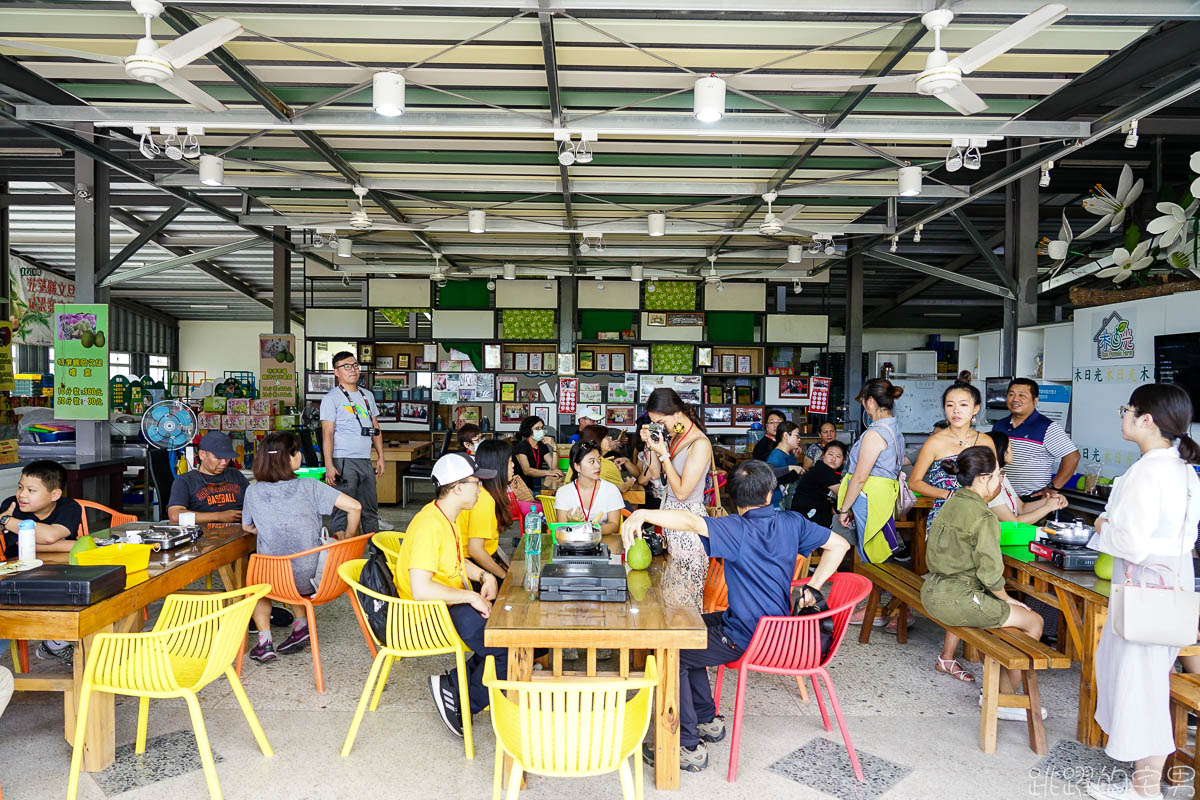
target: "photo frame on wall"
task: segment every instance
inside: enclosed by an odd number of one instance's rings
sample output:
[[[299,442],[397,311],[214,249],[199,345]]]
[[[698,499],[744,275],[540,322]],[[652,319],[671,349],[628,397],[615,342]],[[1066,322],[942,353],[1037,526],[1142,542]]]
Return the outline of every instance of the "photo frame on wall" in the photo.
[[[530,409],[530,414],[541,418],[546,425],[553,427],[554,421],[553,406],[549,404],[542,403],[538,404],[531,404]]]
[[[728,374],[734,374],[736,370],[736,356],[729,354],[721,355],[721,372]]]
[[[306,393],[310,394],[323,393],[330,391],[336,387],[336,380],[333,372],[306,372]]]
[[[502,361],[502,346],[498,343],[487,343],[483,344],[484,370],[497,370],[501,369]]]
[[[606,408],[605,425],[615,427],[625,428],[634,425],[636,418],[636,406],[631,404],[608,404]]]
[[[502,402],[500,405],[500,422],[510,424],[519,424],[525,417],[529,415],[529,403],[510,403]]]
[[[424,424],[428,424],[430,420],[430,405],[425,403],[400,402],[398,419],[403,422],[411,422]]]
[[[502,369],[506,371],[512,371],[514,368],[514,362],[513,353],[509,352],[504,352],[502,356]]]
[[[721,427],[730,427],[732,424],[732,406],[717,405],[707,405],[703,407],[703,420],[706,428]]]
[[[395,368],[400,369],[408,369],[410,365],[410,356],[406,354],[402,354],[395,356]]]
[[[611,356],[611,370],[614,372],[624,372],[626,368],[626,358],[624,353],[613,353]]]
[[[558,367],[557,371],[559,375],[572,376],[576,374],[575,353],[560,353],[557,357],[557,361]]]
[[[702,367],[713,367],[713,351],[712,347],[696,347],[697,366]]]
[[[527,372],[529,369],[529,354],[526,352],[518,352],[514,354],[514,367],[517,372]]]
[[[377,402],[378,410],[378,419],[381,421],[392,421],[396,419],[398,406],[397,402],[387,401]]]
[[[764,408],[761,406],[733,406],[733,425],[736,427],[748,427],[755,423],[762,424],[764,415]]]
[[[595,369],[594,351],[590,350],[578,350],[578,370],[585,372],[589,372]]]
[[[631,349],[632,370],[636,372],[648,372],[650,369],[650,348],[645,346],[633,346]]]
[[[394,356],[378,356],[376,360],[376,368],[382,370],[387,370],[394,369]]]
[[[809,394],[809,384],[807,378],[799,376],[786,376],[778,378],[779,389],[778,393],[780,397],[797,398],[807,398]]]

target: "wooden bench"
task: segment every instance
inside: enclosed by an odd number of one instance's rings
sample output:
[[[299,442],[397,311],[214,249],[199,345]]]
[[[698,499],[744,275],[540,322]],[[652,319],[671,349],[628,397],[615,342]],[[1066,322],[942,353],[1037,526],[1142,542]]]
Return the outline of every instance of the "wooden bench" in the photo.
[[[994,753],[996,748],[999,707],[1027,708],[1027,724],[1030,748],[1041,756],[1047,751],[1036,670],[1069,668],[1071,663],[1068,657],[1012,628],[983,629],[954,627],[937,623],[980,653],[983,663],[982,702],[980,725],[980,748],[986,753]],[[874,618],[878,610],[881,591],[886,590],[892,594],[899,613],[905,613],[908,607],[928,617],[923,608],[920,595],[924,579],[905,567],[889,564],[865,564],[856,560],[855,571],[869,578],[873,584],[860,634],[860,643],[868,643]],[[1024,694],[1002,694],[999,689],[1000,669],[1021,670]],[[900,630],[905,629],[902,617]]]
[[[1170,704],[1176,750],[1167,760],[1166,775],[1168,782],[1174,785],[1191,783],[1194,791],[1196,774],[1200,769],[1200,746],[1194,745],[1189,749],[1188,738],[1188,713],[1200,713],[1200,674],[1173,673],[1170,677]]]

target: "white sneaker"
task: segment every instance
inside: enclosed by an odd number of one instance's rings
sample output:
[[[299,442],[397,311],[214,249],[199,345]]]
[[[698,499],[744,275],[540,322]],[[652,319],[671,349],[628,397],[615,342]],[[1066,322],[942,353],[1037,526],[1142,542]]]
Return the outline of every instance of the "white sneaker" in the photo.
[[[1089,783],[1086,788],[1088,795],[1097,800],[1151,800],[1164,797],[1161,793],[1154,795],[1144,795],[1137,793],[1130,782],[1103,784]]]
[[[997,710],[997,718],[1004,720],[1025,722],[1027,720],[1026,709],[1000,706]],[[1045,720],[1048,715],[1047,709],[1041,706],[1041,719]],[[982,693],[979,696],[979,704],[982,708]]]

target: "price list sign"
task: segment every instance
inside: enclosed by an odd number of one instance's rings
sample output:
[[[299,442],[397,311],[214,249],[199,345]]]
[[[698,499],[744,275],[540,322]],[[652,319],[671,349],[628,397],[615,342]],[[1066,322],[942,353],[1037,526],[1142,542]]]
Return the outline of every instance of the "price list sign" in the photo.
[[[577,378],[565,377],[559,377],[558,412],[564,414],[574,414],[577,408],[578,394],[578,387],[579,383]]]
[[[103,304],[55,304],[53,312],[55,368],[54,410],[56,419],[79,420],[94,420],[109,419],[109,395],[108,306]]]
[[[816,414],[828,414],[831,379],[827,377],[812,377],[810,385],[810,395],[809,412]]]

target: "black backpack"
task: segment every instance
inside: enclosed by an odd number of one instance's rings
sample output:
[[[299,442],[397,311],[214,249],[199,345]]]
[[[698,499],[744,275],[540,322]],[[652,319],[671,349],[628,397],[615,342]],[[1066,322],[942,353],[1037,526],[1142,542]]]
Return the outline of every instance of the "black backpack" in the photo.
[[[360,574],[359,583],[365,587],[379,594],[391,597],[398,597],[391,571],[384,553],[372,542],[367,546],[365,563]],[[388,603],[358,591],[358,600],[371,630],[379,641],[385,641],[386,637]]]
[[[829,611],[826,599],[822,593],[814,588],[808,587],[808,591],[812,593],[816,599],[815,605],[805,607],[800,606],[801,599],[797,599],[793,609],[793,616],[807,616]],[[832,617],[826,617],[820,621],[821,650],[823,659],[827,656],[832,646],[833,639],[834,625]]]

